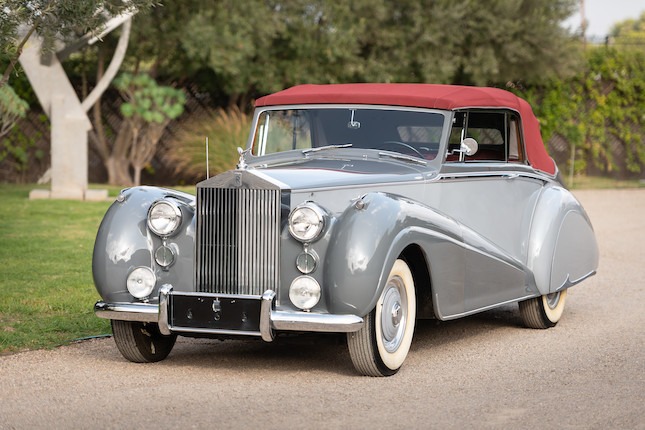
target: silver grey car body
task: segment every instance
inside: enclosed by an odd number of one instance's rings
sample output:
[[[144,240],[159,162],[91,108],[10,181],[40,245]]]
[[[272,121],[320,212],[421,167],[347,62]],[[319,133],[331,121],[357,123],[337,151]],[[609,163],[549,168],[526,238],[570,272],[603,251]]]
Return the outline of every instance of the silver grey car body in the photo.
[[[416,318],[454,319],[517,301],[527,326],[544,329],[558,323],[568,288],[596,273],[598,252],[592,226],[583,208],[559,180],[557,168],[544,149],[535,117],[525,101],[498,89],[419,84],[300,85],[258,100],[250,137],[236,169],[198,183],[195,196],[162,188],[141,187],[124,190],[106,214],[98,232],[92,261],[95,285],[102,298],[95,306],[96,315],[112,320],[115,342],[125,357],[133,361],[159,361],[169,354],[177,335],[221,338],[249,336],[269,341],[288,332],[346,332],[351,359],[359,373],[375,376],[393,375],[401,366],[409,349]]]

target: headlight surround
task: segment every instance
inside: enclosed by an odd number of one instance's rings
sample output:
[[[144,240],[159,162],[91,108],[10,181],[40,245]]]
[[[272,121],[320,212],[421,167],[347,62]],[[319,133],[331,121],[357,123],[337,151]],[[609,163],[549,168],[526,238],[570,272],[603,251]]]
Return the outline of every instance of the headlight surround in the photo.
[[[307,311],[314,307],[319,302],[321,295],[321,288],[317,281],[312,276],[298,276],[291,284],[289,291],[289,297],[292,303],[297,307],[303,310]]]
[[[149,296],[152,292],[156,283],[156,277],[151,268],[142,266],[134,269],[127,277],[126,286],[130,294],[136,298],[143,299]]]
[[[147,223],[149,229],[155,234],[161,237],[166,237],[175,233],[181,224],[182,216],[180,208],[174,203],[168,200],[160,200],[152,204],[148,212]]]
[[[319,238],[325,227],[327,215],[325,211],[319,206],[312,202],[307,202],[296,207],[291,213],[289,217],[289,230],[291,235],[296,239],[304,243],[309,243]]]

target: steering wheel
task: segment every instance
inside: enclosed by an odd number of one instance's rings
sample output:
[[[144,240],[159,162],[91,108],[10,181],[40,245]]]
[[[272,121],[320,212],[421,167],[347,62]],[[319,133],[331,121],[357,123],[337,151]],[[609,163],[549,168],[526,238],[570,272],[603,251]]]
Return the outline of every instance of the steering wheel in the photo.
[[[411,154],[423,159],[425,158],[421,152],[412,146],[406,143],[398,141],[384,141],[381,146],[384,150],[388,147],[403,147],[406,151],[401,153],[408,155]],[[402,152],[396,150],[394,152]]]

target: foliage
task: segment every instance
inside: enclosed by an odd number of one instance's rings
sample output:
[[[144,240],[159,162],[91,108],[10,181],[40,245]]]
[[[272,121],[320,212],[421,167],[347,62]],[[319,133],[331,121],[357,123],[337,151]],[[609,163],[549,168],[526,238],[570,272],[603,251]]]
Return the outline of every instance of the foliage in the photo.
[[[239,158],[236,148],[244,145],[248,137],[252,118],[234,106],[228,110],[220,109],[195,115],[179,124],[179,130],[169,143],[169,147],[164,157],[181,177],[192,182],[205,179],[207,170],[205,158],[205,140],[209,139],[209,172],[211,176],[234,168]]]
[[[180,90],[175,89],[171,87],[159,86],[153,78],[146,74],[133,75],[128,73],[124,73],[112,83],[118,89],[125,100],[120,109],[124,117],[130,120],[139,120],[145,123],[163,124],[170,120],[175,119],[183,113],[183,109],[186,99],[185,94]]]
[[[185,94],[180,90],[164,86],[159,86],[153,78],[146,74],[135,75],[124,73],[114,81],[114,86],[118,89],[125,101],[120,108],[128,127],[123,129],[129,134],[129,161],[134,171],[134,185],[140,185],[141,170],[150,162],[156,151],[157,145],[168,123],[182,114],[186,100]]]
[[[49,130],[49,124],[47,118],[44,114],[29,112],[26,119],[19,122],[22,126],[12,128],[5,136],[0,139],[0,181],[9,181],[19,183],[34,181],[40,176],[47,167],[47,162],[45,158],[47,154],[47,149],[42,134]]]
[[[14,91],[12,87],[8,85],[0,86],[0,139],[7,134],[19,118],[24,118],[27,110],[29,106],[26,101],[22,100]]]
[[[642,172],[645,164],[645,70],[642,66],[645,62],[645,52],[602,47],[587,51],[587,67],[573,78],[565,81],[553,81],[547,85],[519,92],[531,102],[540,121],[543,138],[546,142],[556,133],[565,138],[576,150],[576,173],[586,172],[589,162],[606,174],[618,170],[620,162],[624,162],[627,170],[634,173]],[[614,155],[617,151],[625,158],[618,160]],[[615,141],[620,145],[620,152],[613,148]]]
[[[109,333],[109,323],[96,317],[92,310],[93,303],[99,298],[92,284],[91,261],[93,243],[99,223],[109,204],[105,202],[80,202],[45,200],[30,201],[26,198],[29,191],[27,187],[0,185],[0,197],[4,203],[0,207],[0,259],[2,265],[0,272],[0,353],[60,345],[81,337]]]
[[[520,79],[526,82],[538,82],[549,76],[566,76],[575,70],[579,56],[573,40],[560,25],[575,5],[575,0],[490,0],[485,7],[479,1],[357,0],[348,3],[329,0],[251,0],[242,2],[235,0],[169,2],[137,20],[133,40],[139,64],[149,63],[156,72],[161,72],[159,65],[165,65],[163,72],[182,80],[206,75],[210,81],[228,96],[228,103],[247,109],[252,96],[275,91],[299,83],[360,82],[367,81],[497,84]],[[166,33],[179,39],[179,46],[173,46]]]
[[[0,51],[7,53],[11,61],[0,81],[0,88],[5,84],[22,50],[24,44],[34,32],[43,38],[43,49],[48,52],[53,51],[55,40],[65,40],[69,37],[90,32],[96,34],[100,33],[107,19],[132,10],[144,10],[158,3],[154,0],[33,0],[28,1],[20,0],[4,0],[0,10]]]
[[[645,52],[645,12],[643,12],[638,19],[628,19],[614,25],[611,31],[609,40],[611,45],[618,47],[616,48],[639,49]]]

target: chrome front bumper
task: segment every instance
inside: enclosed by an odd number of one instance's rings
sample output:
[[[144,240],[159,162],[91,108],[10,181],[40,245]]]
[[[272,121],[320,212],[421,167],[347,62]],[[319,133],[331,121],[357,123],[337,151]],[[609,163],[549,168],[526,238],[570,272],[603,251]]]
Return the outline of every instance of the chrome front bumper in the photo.
[[[160,287],[159,304],[131,303],[106,303],[99,300],[94,307],[95,314],[101,318],[132,321],[158,323],[161,334],[184,333],[223,335],[238,335],[259,336],[265,341],[269,342],[274,339],[276,331],[331,332],[354,332],[360,330],[364,323],[363,318],[355,315],[318,314],[309,312],[287,311],[275,310],[275,292],[268,290],[261,296],[260,318],[259,331],[244,331],[196,328],[173,327],[168,314],[169,304],[169,298],[172,293],[172,286],[167,284]]]

